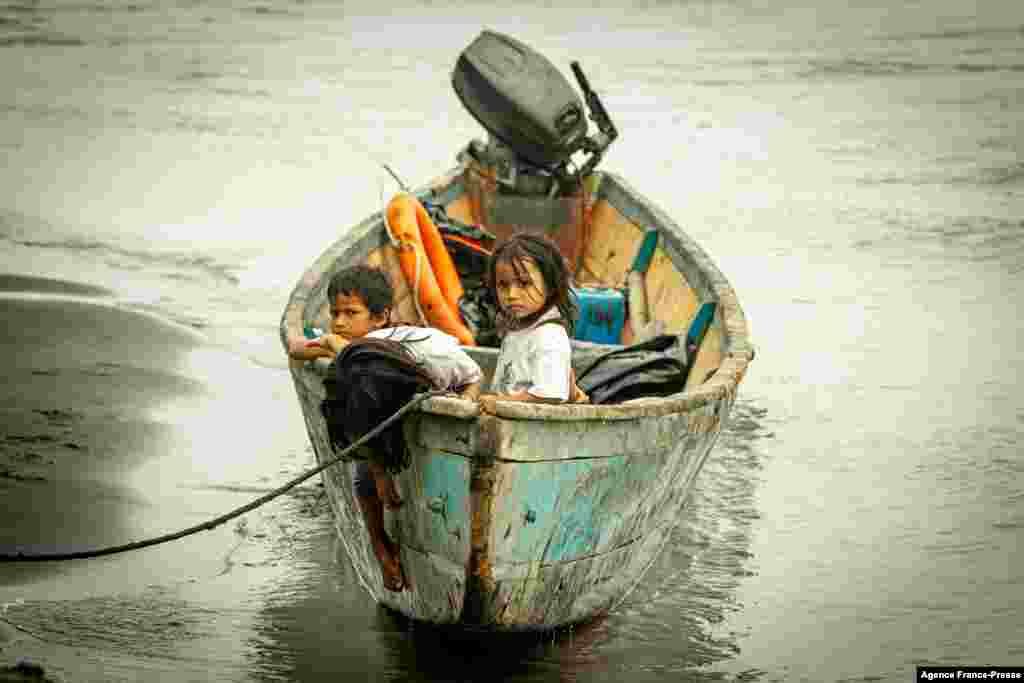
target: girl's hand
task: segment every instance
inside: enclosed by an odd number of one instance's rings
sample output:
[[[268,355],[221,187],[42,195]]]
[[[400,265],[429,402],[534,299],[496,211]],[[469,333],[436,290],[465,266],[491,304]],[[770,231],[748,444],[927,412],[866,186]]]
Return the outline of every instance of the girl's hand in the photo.
[[[589,396],[577,385],[575,370],[571,368],[570,371],[570,394],[569,403],[589,403],[590,401]]]
[[[481,411],[490,414],[495,414],[496,402],[501,401],[523,402],[536,403],[561,403],[561,401],[545,399],[535,397],[524,391],[507,394],[490,394],[482,395],[479,400]]]
[[[499,398],[498,396],[491,394],[480,395],[478,400],[479,402],[481,412],[492,415],[495,414],[496,403]]]
[[[478,381],[466,386],[458,393],[459,397],[472,401],[477,401],[480,395],[481,386],[481,382]]]

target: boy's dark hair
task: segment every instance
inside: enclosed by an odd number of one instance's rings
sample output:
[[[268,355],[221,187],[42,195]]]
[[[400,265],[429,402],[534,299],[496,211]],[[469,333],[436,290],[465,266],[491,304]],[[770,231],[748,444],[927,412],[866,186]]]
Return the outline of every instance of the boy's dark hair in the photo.
[[[327,292],[328,300],[333,304],[338,294],[343,294],[349,296],[359,296],[372,315],[380,315],[392,307],[393,293],[393,288],[387,276],[382,270],[366,265],[354,265],[337,272],[331,279],[328,285]]]
[[[487,283],[490,290],[496,293],[496,268],[499,263],[510,263],[518,276],[529,279],[521,261],[528,259],[535,262],[542,277],[546,291],[546,300],[536,313],[520,321],[512,318],[499,305],[496,322],[501,335],[511,329],[523,329],[533,324],[553,306],[557,307],[568,334],[572,336],[578,313],[578,305],[570,289],[571,273],[555,242],[546,236],[528,233],[517,233],[497,246],[491,255],[487,271]]]

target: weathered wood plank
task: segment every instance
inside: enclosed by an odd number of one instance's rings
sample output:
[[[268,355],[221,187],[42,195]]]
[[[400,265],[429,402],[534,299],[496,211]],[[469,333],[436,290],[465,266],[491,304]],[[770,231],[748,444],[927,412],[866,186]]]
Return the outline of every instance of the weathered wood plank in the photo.
[[[690,390],[704,382],[712,371],[716,370],[721,364],[722,360],[720,327],[716,324],[709,328],[690,370],[685,389]]]
[[[451,563],[434,554],[422,552],[406,545],[402,545],[401,562],[411,585],[401,593],[384,591],[377,600],[412,618],[437,624],[451,624],[459,622],[465,596],[465,566]]]
[[[408,438],[418,446],[433,451],[443,451],[469,457],[476,452],[478,445],[478,426],[475,420],[461,419],[440,414],[420,413],[407,420],[408,427],[407,432]],[[465,405],[466,410],[472,410],[472,415],[478,414],[479,410],[476,406]]]
[[[410,466],[396,477],[396,483],[405,504],[389,515],[393,521],[393,527],[408,546],[421,552],[441,557],[450,564],[462,566],[464,574],[470,551],[471,522],[469,498],[471,467],[468,457],[425,447],[413,442],[410,447],[412,457]],[[407,424],[407,433],[411,431]]]
[[[541,442],[534,430],[520,423],[504,423],[494,479],[491,544],[495,564],[569,561],[590,555],[604,553],[630,543],[666,521],[665,515],[686,496],[697,471],[717,437],[721,422],[710,406],[694,415],[644,419],[635,429],[622,430],[616,434],[606,426],[594,435],[568,428],[581,437],[569,440],[570,445],[584,443],[577,458],[561,458],[564,444],[553,444],[546,450],[532,450],[532,445]],[[521,438],[515,448],[509,446],[508,431],[519,431]]]
[[[643,456],[670,451],[677,446],[681,435],[709,432],[717,426],[707,422],[704,417],[711,414],[712,408],[705,407],[685,413],[673,413],[657,416],[644,416],[641,412],[626,420],[593,420],[557,421],[547,420],[529,421],[511,420],[501,422],[498,458],[505,461],[519,461],[523,462],[630,456]],[[612,408],[617,406],[543,406],[547,408],[559,407],[568,410]]]
[[[422,323],[413,299],[413,291],[406,280],[399,261],[397,252],[391,244],[386,244],[370,252],[366,259],[366,264],[383,270],[388,276],[394,291],[392,314],[392,321],[396,324],[402,324],[417,325]]]
[[[576,561],[545,565],[500,565],[494,572],[495,590],[490,602],[493,606],[489,621],[495,626],[521,629],[525,627],[545,628],[550,624],[568,624],[609,612],[621,603],[635,587],[646,570],[658,555],[675,524],[673,522],[655,528],[634,543],[612,552]]]
[[[649,269],[645,276],[646,289],[648,297],[648,308],[651,319],[664,322],[668,333],[685,334],[698,309],[700,302],[695,291],[691,288],[682,273],[678,271],[665,251],[659,248],[656,252]]]
[[[585,213],[586,200],[582,194],[576,196],[550,198],[504,194],[496,191],[497,182],[492,171],[471,160],[465,167],[462,179],[469,202],[469,222],[481,225],[503,240],[518,232],[524,232],[546,235],[557,244],[562,255],[575,269],[580,260],[583,247],[588,240]]]
[[[682,491],[688,466],[701,457],[702,451],[694,447],[677,457],[675,452],[630,457],[622,456],[608,458],[536,463],[498,463],[497,468],[495,503],[491,533],[495,564],[540,562],[546,564],[572,560],[609,551],[632,542],[663,521],[664,512]],[[698,439],[695,435],[684,439],[685,446]],[[706,445],[710,438],[702,437]]]
[[[626,273],[631,265],[643,236],[641,228],[623,216],[608,201],[598,200],[591,209],[591,221],[588,239],[584,246],[576,279],[582,285],[598,285],[606,287],[620,288],[624,286]]]

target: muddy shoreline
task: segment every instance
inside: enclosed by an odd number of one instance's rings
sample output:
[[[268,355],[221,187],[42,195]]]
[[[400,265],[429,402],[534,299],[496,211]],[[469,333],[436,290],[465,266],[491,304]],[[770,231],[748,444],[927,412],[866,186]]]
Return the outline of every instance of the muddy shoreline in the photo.
[[[247,502],[311,465],[298,408],[290,394],[287,373],[257,366],[229,350],[216,347],[195,331],[120,303],[105,292],[85,285],[17,276],[0,276],[0,357],[6,359],[5,381],[0,388],[0,553],[64,553],[117,545],[172,532],[213,518]],[[190,604],[164,598],[182,591],[245,592],[253,579],[273,572],[282,531],[264,528],[264,520],[275,520],[283,507],[309,508],[317,501],[318,480],[230,524],[149,549],[90,560],[0,563],[0,681],[61,681],[89,633],[109,637],[111,605],[131,605],[113,612],[119,618],[134,610],[140,622],[127,627],[128,632],[151,629],[156,643],[174,642]],[[103,679],[125,664],[118,659],[98,662],[96,675]],[[66,634],[65,609],[75,614],[74,636]],[[154,622],[154,610],[168,613]],[[309,519],[319,524],[319,508]]]

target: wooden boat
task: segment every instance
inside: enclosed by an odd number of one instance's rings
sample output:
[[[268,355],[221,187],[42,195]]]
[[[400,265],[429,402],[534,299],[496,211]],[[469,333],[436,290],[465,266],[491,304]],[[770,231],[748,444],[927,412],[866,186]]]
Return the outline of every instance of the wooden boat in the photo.
[[[658,556],[678,519],[694,482],[726,421],[753,353],[745,317],[733,289],[706,253],[670,218],[615,174],[593,171],[583,178],[578,193],[554,198],[517,196],[496,191],[495,170],[464,155],[459,166],[414,193],[423,201],[442,206],[455,220],[483,226],[501,236],[520,230],[544,231],[557,241],[575,269],[577,282],[621,287],[645,232],[655,228],[661,237],[645,278],[649,309],[671,334],[685,334],[701,304],[716,303],[715,317],[693,361],[684,392],[612,405],[563,405],[498,402],[495,415],[481,415],[475,403],[452,397],[432,397],[406,418],[404,428],[413,463],[396,478],[405,503],[399,510],[385,512],[389,534],[400,543],[400,560],[411,586],[400,594],[386,590],[352,488],[352,467],[345,462],[324,471],[323,479],[341,541],[363,585],[377,601],[417,621],[495,631],[542,630],[582,621],[610,611],[623,601]],[[333,273],[351,264],[364,263],[384,268],[396,286],[395,310],[401,322],[421,322],[380,212],[346,231],[302,276],[284,311],[279,332],[285,345],[307,327],[329,327],[326,287]],[[334,455],[321,411],[328,361],[290,362],[291,372],[316,458],[322,462]],[[611,346],[573,340],[573,366],[578,371]],[[496,348],[465,346],[490,379],[498,353]]]

